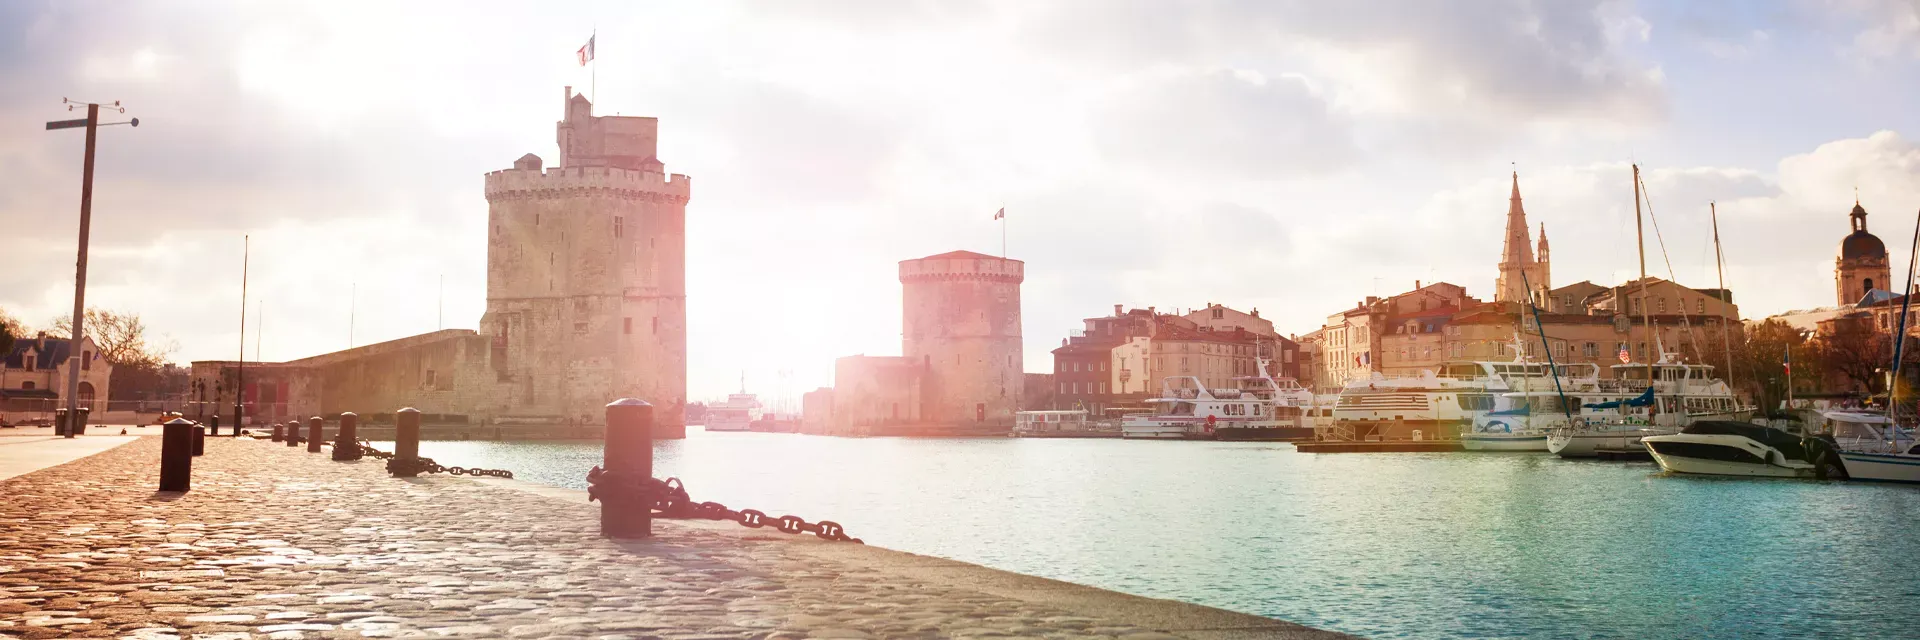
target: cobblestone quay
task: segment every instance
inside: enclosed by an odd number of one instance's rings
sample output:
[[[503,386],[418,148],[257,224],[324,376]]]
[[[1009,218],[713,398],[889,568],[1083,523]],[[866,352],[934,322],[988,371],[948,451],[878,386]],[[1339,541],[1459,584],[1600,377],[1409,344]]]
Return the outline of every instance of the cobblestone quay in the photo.
[[[378,460],[344,462],[263,441],[208,438],[205,455],[194,460],[191,493],[155,493],[161,441],[147,437],[103,453],[0,482],[0,637],[88,637],[185,638],[485,637],[613,639],[1041,637],[1046,638],[1348,638],[1274,620],[1181,603],[1143,598],[894,551],[711,522],[659,521],[651,540],[613,541],[597,536],[598,508],[578,492],[503,480],[433,476],[407,480],[389,479]]]

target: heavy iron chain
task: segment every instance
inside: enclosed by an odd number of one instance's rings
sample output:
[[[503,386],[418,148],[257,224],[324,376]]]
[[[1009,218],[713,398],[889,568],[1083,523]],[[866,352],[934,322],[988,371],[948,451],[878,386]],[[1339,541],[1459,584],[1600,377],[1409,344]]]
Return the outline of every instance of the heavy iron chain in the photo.
[[[386,468],[389,472],[402,475],[417,475],[421,473],[445,473],[456,475],[498,477],[510,479],[514,477],[511,471],[499,469],[465,468],[456,466],[450,467],[440,465],[430,458],[422,457],[410,458],[401,458],[392,453],[372,447],[363,440],[355,442],[360,448],[362,455],[387,460]]]
[[[769,526],[788,534],[811,533],[823,539],[864,544],[862,540],[848,536],[840,523],[823,520],[813,524],[793,514],[773,517],[754,509],[733,510],[717,502],[693,502],[677,477],[663,480],[606,470],[596,466],[587,474],[589,501],[598,500],[610,506],[614,504],[648,504],[657,518],[683,519],[730,520],[751,528]]]

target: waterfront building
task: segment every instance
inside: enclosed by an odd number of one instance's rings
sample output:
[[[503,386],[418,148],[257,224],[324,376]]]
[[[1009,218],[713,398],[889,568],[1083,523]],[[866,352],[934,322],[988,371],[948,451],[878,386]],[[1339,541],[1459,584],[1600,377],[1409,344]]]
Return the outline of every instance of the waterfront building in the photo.
[[[955,251],[899,262],[899,278],[903,288],[903,356],[851,356],[837,359],[832,393],[828,433],[848,435],[938,435],[1010,433],[1027,384],[1022,363],[1020,286],[1024,279],[1024,262],[967,251]]]
[[[1374,373],[1414,373],[1438,363],[1433,334],[1446,324],[1439,320],[1465,307],[1480,304],[1479,300],[1467,295],[1464,287],[1444,282],[1425,284],[1416,280],[1412,290],[1386,298],[1370,296],[1353,308],[1330,316],[1321,329],[1322,357],[1317,374],[1316,393],[1335,393],[1349,380],[1366,377]]]
[[[32,338],[16,337],[11,350],[4,355],[4,366],[0,366],[0,423],[16,424],[25,421],[51,420],[54,409],[67,407],[69,372],[76,363],[80,368],[80,380],[76,397],[78,406],[97,412],[106,410],[104,401],[115,368],[99,354],[99,349],[91,336],[82,336],[78,357],[74,357],[72,339],[50,338],[43,332]]]
[[[1207,307],[1186,313],[1160,314],[1155,307],[1130,310],[1115,304],[1113,315],[1083,319],[1084,326],[1054,351],[1054,409],[1086,409],[1095,419],[1151,409],[1145,402],[1160,393],[1160,381],[1168,376],[1193,375],[1212,388],[1232,388],[1232,377],[1258,374],[1257,358],[1271,358],[1270,375],[1292,378],[1299,368],[1299,344],[1274,332],[1270,321],[1260,317],[1258,311],[1242,312],[1210,302]]]
[[[683,434],[686,387],[685,213],[690,194],[690,178],[666,172],[657,156],[658,120],[649,117],[594,116],[591,102],[568,87],[564,94],[563,119],[556,123],[559,165],[548,169],[537,154],[522,155],[510,168],[485,174],[482,189],[488,202],[487,305],[478,330],[443,330],[282,363],[193,362],[194,400],[209,406],[232,407],[236,394],[248,417],[263,420],[344,412],[378,412],[408,406],[461,423],[597,424],[609,399],[634,396],[655,405],[656,438]]]
[[[1514,173],[1502,257],[1496,282],[1495,302],[1524,302],[1531,299],[1544,303],[1545,293],[1551,289],[1549,249],[1543,222],[1536,254],[1529,238],[1529,230],[1518,184],[1517,173]]]

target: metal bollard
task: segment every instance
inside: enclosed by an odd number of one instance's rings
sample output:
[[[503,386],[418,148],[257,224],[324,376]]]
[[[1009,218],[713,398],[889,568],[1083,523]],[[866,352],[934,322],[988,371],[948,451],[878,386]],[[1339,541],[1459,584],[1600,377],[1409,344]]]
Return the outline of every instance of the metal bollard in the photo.
[[[286,423],[285,428],[285,438],[286,446],[290,447],[297,447],[302,443],[301,432],[302,431],[300,422],[297,418]]]
[[[640,399],[622,398],[607,405],[603,468],[607,471],[638,478],[651,478],[653,464],[653,407]],[[601,536],[619,538],[651,537],[651,505],[637,496],[626,496],[611,502],[603,500],[601,511]]]
[[[202,456],[204,452],[204,442],[206,435],[206,428],[196,423],[193,427],[192,452],[192,456],[197,457]]]
[[[189,491],[191,474],[194,423],[183,418],[177,418],[164,424],[162,446],[159,491],[184,492]]]
[[[317,453],[321,451],[323,441],[324,419],[319,416],[312,416],[308,422],[308,428],[307,451],[310,453]]]
[[[281,442],[284,438],[283,430],[284,428],[282,424],[275,423],[277,424],[272,425],[273,429],[270,441],[275,442]]]
[[[414,460],[419,458],[420,412],[416,409],[409,407],[396,411],[396,421],[394,459]],[[393,472],[393,477],[416,477],[418,473],[409,470]]]
[[[216,414],[210,417],[209,428],[209,434],[217,437],[219,434],[219,416]],[[235,434],[237,437],[237,428]]]
[[[350,412],[343,412],[340,417],[332,454],[332,459],[336,461],[344,461],[359,460],[362,456],[357,441],[357,414]]]

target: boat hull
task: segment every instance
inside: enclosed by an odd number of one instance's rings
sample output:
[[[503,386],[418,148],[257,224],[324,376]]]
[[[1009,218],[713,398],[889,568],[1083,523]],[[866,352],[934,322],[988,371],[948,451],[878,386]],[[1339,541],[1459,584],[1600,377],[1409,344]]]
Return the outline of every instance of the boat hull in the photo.
[[[1672,433],[1671,430],[1649,432],[1637,427],[1635,429],[1622,431],[1595,431],[1591,432],[1555,433],[1548,436],[1548,451],[1563,458],[1597,458],[1599,450],[1619,450],[1640,447],[1642,438],[1648,435],[1663,435]]]
[[[1814,478],[1814,467],[1810,464],[1796,463],[1786,466],[1769,462],[1768,458],[1777,456],[1778,452],[1759,454],[1742,446],[1740,442],[1722,437],[1691,438],[1685,435],[1644,437],[1642,443],[1662,469],[1672,473],[1745,477]]]
[[[1164,440],[1213,440],[1213,434],[1195,429],[1192,425],[1181,423],[1165,423],[1151,422],[1149,423],[1133,423],[1123,424],[1121,436],[1125,439]]]
[[[1920,483],[1920,456],[1845,452],[1840,453],[1849,479],[1857,480],[1914,483]]]
[[[1468,433],[1460,437],[1461,444],[1467,451],[1547,451],[1547,436],[1543,434],[1512,434]]]
[[[1289,441],[1310,440],[1314,438],[1314,429],[1310,427],[1222,427],[1215,430],[1214,439],[1225,441]]]

